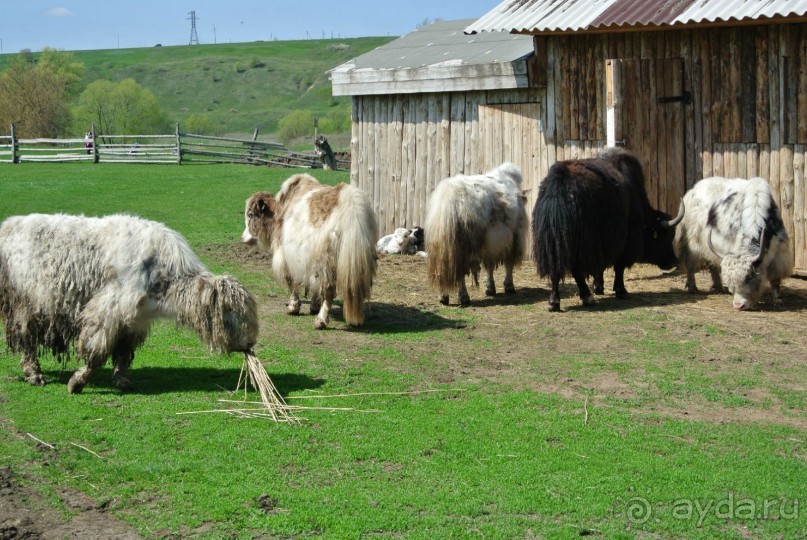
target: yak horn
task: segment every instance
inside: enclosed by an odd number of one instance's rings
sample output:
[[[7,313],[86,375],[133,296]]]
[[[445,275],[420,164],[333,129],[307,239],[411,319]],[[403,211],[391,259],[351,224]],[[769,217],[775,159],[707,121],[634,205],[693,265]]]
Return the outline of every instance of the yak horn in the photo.
[[[708,234],[707,241],[709,249],[714,253],[714,255],[721,259],[725,258],[727,256],[726,255],[719,253],[714,246],[712,240],[712,229],[710,229]]]
[[[766,243],[769,243],[771,239],[771,234],[769,230],[769,227],[765,226],[761,234],[759,243],[760,247],[759,253],[757,257],[752,264],[755,266],[759,266],[762,262],[767,252]]]
[[[676,217],[670,220],[661,222],[660,225],[664,228],[671,229],[678,225],[682,220],[684,216],[685,211],[685,207],[684,202],[682,197],[679,209],[679,211]]]

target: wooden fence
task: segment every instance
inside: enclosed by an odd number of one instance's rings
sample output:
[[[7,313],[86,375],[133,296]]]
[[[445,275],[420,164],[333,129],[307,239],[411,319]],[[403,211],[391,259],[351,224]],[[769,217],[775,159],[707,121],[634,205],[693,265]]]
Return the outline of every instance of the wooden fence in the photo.
[[[85,138],[65,139],[38,138],[34,139],[18,139],[13,124],[9,135],[0,135],[0,163],[90,161],[96,163],[161,163],[171,164],[194,163],[239,163],[301,168],[322,168],[322,162],[316,152],[298,152],[287,150],[280,143],[257,141],[257,129],[251,139],[243,139],[182,133],[178,123],[175,133],[162,135],[104,135],[95,133],[94,128]],[[337,169],[350,170],[350,161],[343,158],[337,160]]]

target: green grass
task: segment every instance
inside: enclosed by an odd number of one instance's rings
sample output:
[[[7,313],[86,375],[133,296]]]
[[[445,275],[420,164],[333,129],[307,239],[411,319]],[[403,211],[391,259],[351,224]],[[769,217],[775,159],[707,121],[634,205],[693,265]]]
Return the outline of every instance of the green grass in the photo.
[[[258,42],[228,44],[75,51],[74,56],[85,65],[84,85],[100,78],[116,82],[130,77],[154,93],[171,122],[182,122],[192,114],[203,114],[226,133],[233,135],[252,135],[254,129],[258,128],[262,140],[277,129],[277,122],[294,109],[308,110],[323,118],[335,110],[350,112],[350,97],[332,97],[328,70],[390,41],[395,37],[364,37],[360,38]],[[0,72],[6,68],[13,55],[0,55]]]
[[[238,378],[241,357],[209,357],[195,336],[164,321],[156,324],[132,371],[140,391],[122,395],[111,386],[108,366],[80,395],[68,395],[64,385],[75,366],[43,361],[48,386],[36,389],[21,382],[18,358],[3,349],[0,357],[0,462],[26,474],[54,505],[59,485],[81,490],[151,539],[168,536],[211,538],[296,537],[515,538],[804,538],[807,524],[793,500],[803,496],[806,477],[803,431],[773,424],[722,424],[678,420],[624,407],[587,407],[580,401],[497,383],[439,387],[441,393],[307,401],[306,405],[347,406],[381,413],[306,411],[301,427],[213,414],[181,415],[176,413],[219,408]],[[230,263],[222,270],[205,248],[239,242],[244,198],[257,189],[275,190],[290,171],[242,166],[163,166],[67,164],[24,164],[0,166],[0,216],[33,212],[106,213],[127,212],[162,221],[183,234],[213,268],[234,273],[265,301],[284,290],[262,272]],[[312,331],[309,319],[266,315],[257,349],[276,385],[288,396],[422,390],[421,371],[440,359],[401,351],[400,343],[453,339],[455,324],[390,329],[377,322],[355,347],[340,340],[342,330]],[[535,354],[543,366],[565,369],[577,379],[608,370],[626,373],[646,362],[643,378],[663,390],[640,397],[637,407],[649,408],[682,391],[734,405],[720,396],[721,389],[751,384],[745,376],[710,377],[684,360],[659,362],[667,358],[686,358],[694,345],[658,328],[664,317],[634,312],[619,321],[637,336],[616,361],[605,353],[553,356],[541,343],[554,337],[539,333]],[[446,307],[438,316],[467,325],[477,322],[467,311]],[[292,344],[277,338],[291,327],[308,338]],[[316,174],[330,183],[348,179],[345,172]],[[782,391],[783,398],[803,407],[803,393]],[[486,342],[475,352],[481,356],[498,354],[495,344]],[[55,450],[39,448],[27,432],[54,446]],[[409,371],[391,366],[410,363]],[[650,516],[632,512],[649,508]]]

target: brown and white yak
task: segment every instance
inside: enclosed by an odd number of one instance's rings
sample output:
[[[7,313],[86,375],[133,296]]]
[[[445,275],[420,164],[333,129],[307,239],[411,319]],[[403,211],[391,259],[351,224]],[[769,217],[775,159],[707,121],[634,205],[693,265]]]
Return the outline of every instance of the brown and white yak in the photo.
[[[691,293],[697,292],[694,274],[704,265],[709,267],[712,278],[712,291],[720,292],[724,282],[733,296],[733,305],[738,311],[753,308],[764,290],[770,286],[773,303],[778,305],[781,280],[790,275],[793,269],[793,260],[788,235],[784,227],[777,204],[773,198],[768,184],[763,178],[735,179],[714,177],[701,180],[683,196],[688,212],[676,231],[674,245],[680,262],[687,274],[686,289]]]
[[[651,263],[668,270],[677,264],[672,244],[675,225],[683,218],[684,205],[675,219],[651,207],[645,189],[645,177],[639,160],[627,150],[614,148],[605,150],[593,158],[558,162],[554,164],[541,184],[532,215],[533,252],[539,276],[551,278],[551,289],[549,303],[550,311],[560,311],[559,281],[567,274],[571,274],[576,282],[583,305],[592,305],[595,301],[586,282],[587,276],[593,276],[595,294],[604,293],[603,270],[613,266],[615,271],[614,290],[617,298],[627,298],[624,282],[624,270],[637,262]]]
[[[233,277],[212,275],[203,265],[180,234],[159,223],[125,215],[97,217],[33,214],[10,217],[0,224],[0,315],[5,325],[7,343],[10,349],[22,354],[21,366],[29,383],[36,385],[45,384],[36,353],[48,350],[57,357],[67,354],[71,345],[85,365],[73,374],[68,384],[69,393],[80,393],[93,374],[111,355],[114,365],[113,380],[122,391],[132,388],[128,373],[136,349],[144,343],[153,319],[160,317],[172,318],[195,331],[212,352],[249,351],[256,342],[258,331],[256,299]]]
[[[269,192],[257,192],[247,199],[245,210],[245,229],[242,235],[242,241],[273,252],[272,267],[276,279],[289,287],[291,293],[287,313],[298,315],[301,306],[300,291],[312,291],[310,312],[317,315],[313,324],[316,329],[325,329],[329,322],[329,313],[336,295],[343,297],[343,317],[350,326],[361,326],[364,321],[364,303],[370,296],[377,263],[376,244],[378,233],[376,218],[367,195],[358,188],[345,184],[327,187],[308,174],[296,174],[286,180],[275,197]]]
[[[459,304],[470,305],[470,298],[464,277],[470,274],[476,286],[482,265],[487,272],[486,295],[492,296],[496,294],[493,272],[500,264],[505,266],[504,289],[506,293],[514,293],[513,268],[523,261],[528,222],[521,188],[522,178],[520,169],[512,163],[505,163],[483,175],[459,175],[441,180],[430,196],[424,226],[426,232],[427,270],[431,286],[439,291],[439,299],[442,304],[448,305],[450,291],[457,289]]]

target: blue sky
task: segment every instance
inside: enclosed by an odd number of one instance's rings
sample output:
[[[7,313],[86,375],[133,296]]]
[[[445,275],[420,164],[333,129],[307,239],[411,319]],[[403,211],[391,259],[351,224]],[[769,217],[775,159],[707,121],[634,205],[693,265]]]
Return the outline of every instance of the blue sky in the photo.
[[[16,53],[24,49],[38,51],[45,47],[68,50],[150,47],[158,43],[165,45],[184,45],[189,43],[191,34],[190,10],[196,12],[198,41],[204,44],[253,41],[379,36],[398,36],[412,31],[425,20],[479,18],[501,2],[497,0],[168,0],[107,1],[86,0],[0,0],[0,37],[3,53]]]

